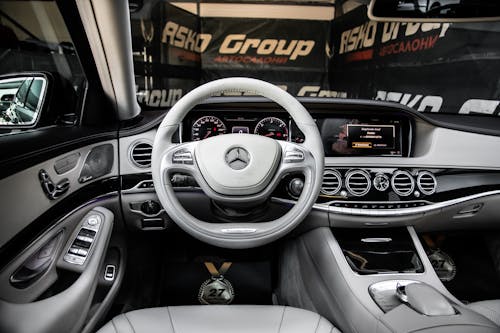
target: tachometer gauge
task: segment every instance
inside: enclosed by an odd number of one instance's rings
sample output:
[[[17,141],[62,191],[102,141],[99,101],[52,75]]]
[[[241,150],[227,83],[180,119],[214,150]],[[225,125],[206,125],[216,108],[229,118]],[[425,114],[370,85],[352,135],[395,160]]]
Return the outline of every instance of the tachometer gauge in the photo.
[[[273,117],[267,117],[258,122],[253,133],[263,136],[269,137],[273,139],[282,140],[288,140],[288,128],[285,122],[279,118]]]
[[[192,126],[192,140],[196,141],[205,139],[209,137],[216,136],[220,134],[226,134],[226,125],[218,118],[214,116],[203,116],[196,121]]]

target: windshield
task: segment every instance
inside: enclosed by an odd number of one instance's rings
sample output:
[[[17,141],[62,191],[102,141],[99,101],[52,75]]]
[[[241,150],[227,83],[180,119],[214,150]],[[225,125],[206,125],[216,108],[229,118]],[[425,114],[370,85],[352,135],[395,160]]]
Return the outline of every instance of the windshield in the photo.
[[[390,22],[386,23],[370,21],[367,16],[367,6],[350,0],[336,7],[332,1],[304,2],[249,3],[245,2],[201,3],[154,1],[131,1],[132,36],[138,101],[145,108],[168,108],[190,90],[201,84],[215,79],[234,76],[254,77],[274,83],[297,97],[341,98],[367,99],[397,102],[423,112],[498,115],[500,100],[500,22],[456,24]]]

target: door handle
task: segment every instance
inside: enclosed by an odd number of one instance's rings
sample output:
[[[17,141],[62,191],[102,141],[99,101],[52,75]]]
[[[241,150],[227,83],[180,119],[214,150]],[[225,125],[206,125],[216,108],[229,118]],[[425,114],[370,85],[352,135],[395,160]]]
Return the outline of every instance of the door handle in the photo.
[[[54,260],[58,244],[62,234],[62,231],[54,237],[39,249],[26,261],[23,264],[10,278],[10,283],[15,287],[21,289],[28,287],[39,279],[47,271]]]

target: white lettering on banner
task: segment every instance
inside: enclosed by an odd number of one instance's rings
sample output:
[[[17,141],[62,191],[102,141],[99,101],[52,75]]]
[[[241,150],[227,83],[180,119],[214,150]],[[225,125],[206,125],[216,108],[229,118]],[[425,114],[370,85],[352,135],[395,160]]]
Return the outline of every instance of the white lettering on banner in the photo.
[[[385,22],[382,31],[383,31],[382,36],[381,42],[384,43],[394,40],[401,36],[399,36],[400,31],[404,31],[403,36],[408,37],[415,35],[416,33],[420,31],[424,33],[429,32],[435,30],[440,30],[439,37],[440,38],[444,37],[450,26],[450,23],[417,23],[395,22]],[[407,28],[400,28],[405,26]]]
[[[161,42],[163,43],[172,45],[186,50],[195,52],[199,53],[203,53],[207,48],[212,38],[212,34],[204,34],[198,33],[186,27],[171,21],[168,21],[163,29]]]
[[[347,92],[343,92],[328,90],[321,90],[321,86],[303,86],[299,91],[297,95],[297,97],[317,97],[338,98],[347,98]]]
[[[376,95],[375,100],[379,100],[397,102],[420,111],[440,112],[443,102],[443,97],[431,95],[427,96],[416,94],[397,92],[391,92],[378,90]],[[487,114],[491,115],[495,113],[500,105],[500,100],[468,99],[461,107],[458,113],[463,114]]]
[[[440,96],[425,96],[416,94],[416,95],[408,93],[397,92],[377,91],[375,100],[379,100],[397,102],[406,106],[417,109],[417,111],[436,112],[440,110],[443,103],[443,98]]]
[[[247,38],[247,35],[243,34],[228,34],[219,48],[219,54],[246,54],[251,49],[255,49],[257,55],[268,55],[272,54],[277,55],[288,55],[290,60],[295,60],[301,56],[307,56],[312,50],[315,44],[315,40],[291,40],[263,39]]]
[[[425,33],[436,30],[439,30],[439,35],[436,34],[436,39],[444,37],[450,26],[450,23],[417,23],[395,22],[386,22],[382,24],[381,44],[396,40],[401,37],[410,37],[420,32]],[[340,38],[339,54],[346,53],[366,48],[374,47],[378,24],[375,22],[369,21],[363,24],[342,32]]]
[[[468,99],[462,106],[459,111],[460,114],[478,113],[485,114],[493,114],[496,110],[499,105],[500,105],[500,101],[494,100]]]
[[[146,105],[152,107],[171,107],[182,97],[183,93],[183,89],[163,89],[161,90],[157,89],[149,90],[139,91],[136,93],[138,102]]]
[[[370,21],[366,23],[349,30],[344,31],[341,35],[341,41],[339,51],[340,54],[363,48],[366,48],[374,46],[376,34],[377,28],[377,23]]]

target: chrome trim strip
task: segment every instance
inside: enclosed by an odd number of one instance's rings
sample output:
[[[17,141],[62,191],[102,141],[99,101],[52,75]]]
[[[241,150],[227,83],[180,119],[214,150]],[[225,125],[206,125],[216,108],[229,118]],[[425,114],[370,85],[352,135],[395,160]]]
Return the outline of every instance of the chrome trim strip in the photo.
[[[155,192],[155,191],[154,187],[141,188],[141,185],[145,183],[152,183],[152,178],[151,180],[147,179],[149,180],[143,180],[136,184],[134,187],[127,189],[121,191],[122,194],[131,194],[149,192]]]
[[[477,199],[496,195],[500,195],[500,190],[493,190],[495,191],[490,191],[459,198],[432,204],[425,206],[397,209],[356,209],[330,206],[333,201],[320,204],[314,204],[312,209],[342,215],[369,216],[367,217],[394,217],[407,216],[426,213],[463,203]],[[295,204],[294,200],[285,199],[273,197],[272,201],[277,203],[290,204]],[[382,204],[388,204],[385,202],[379,202]]]

